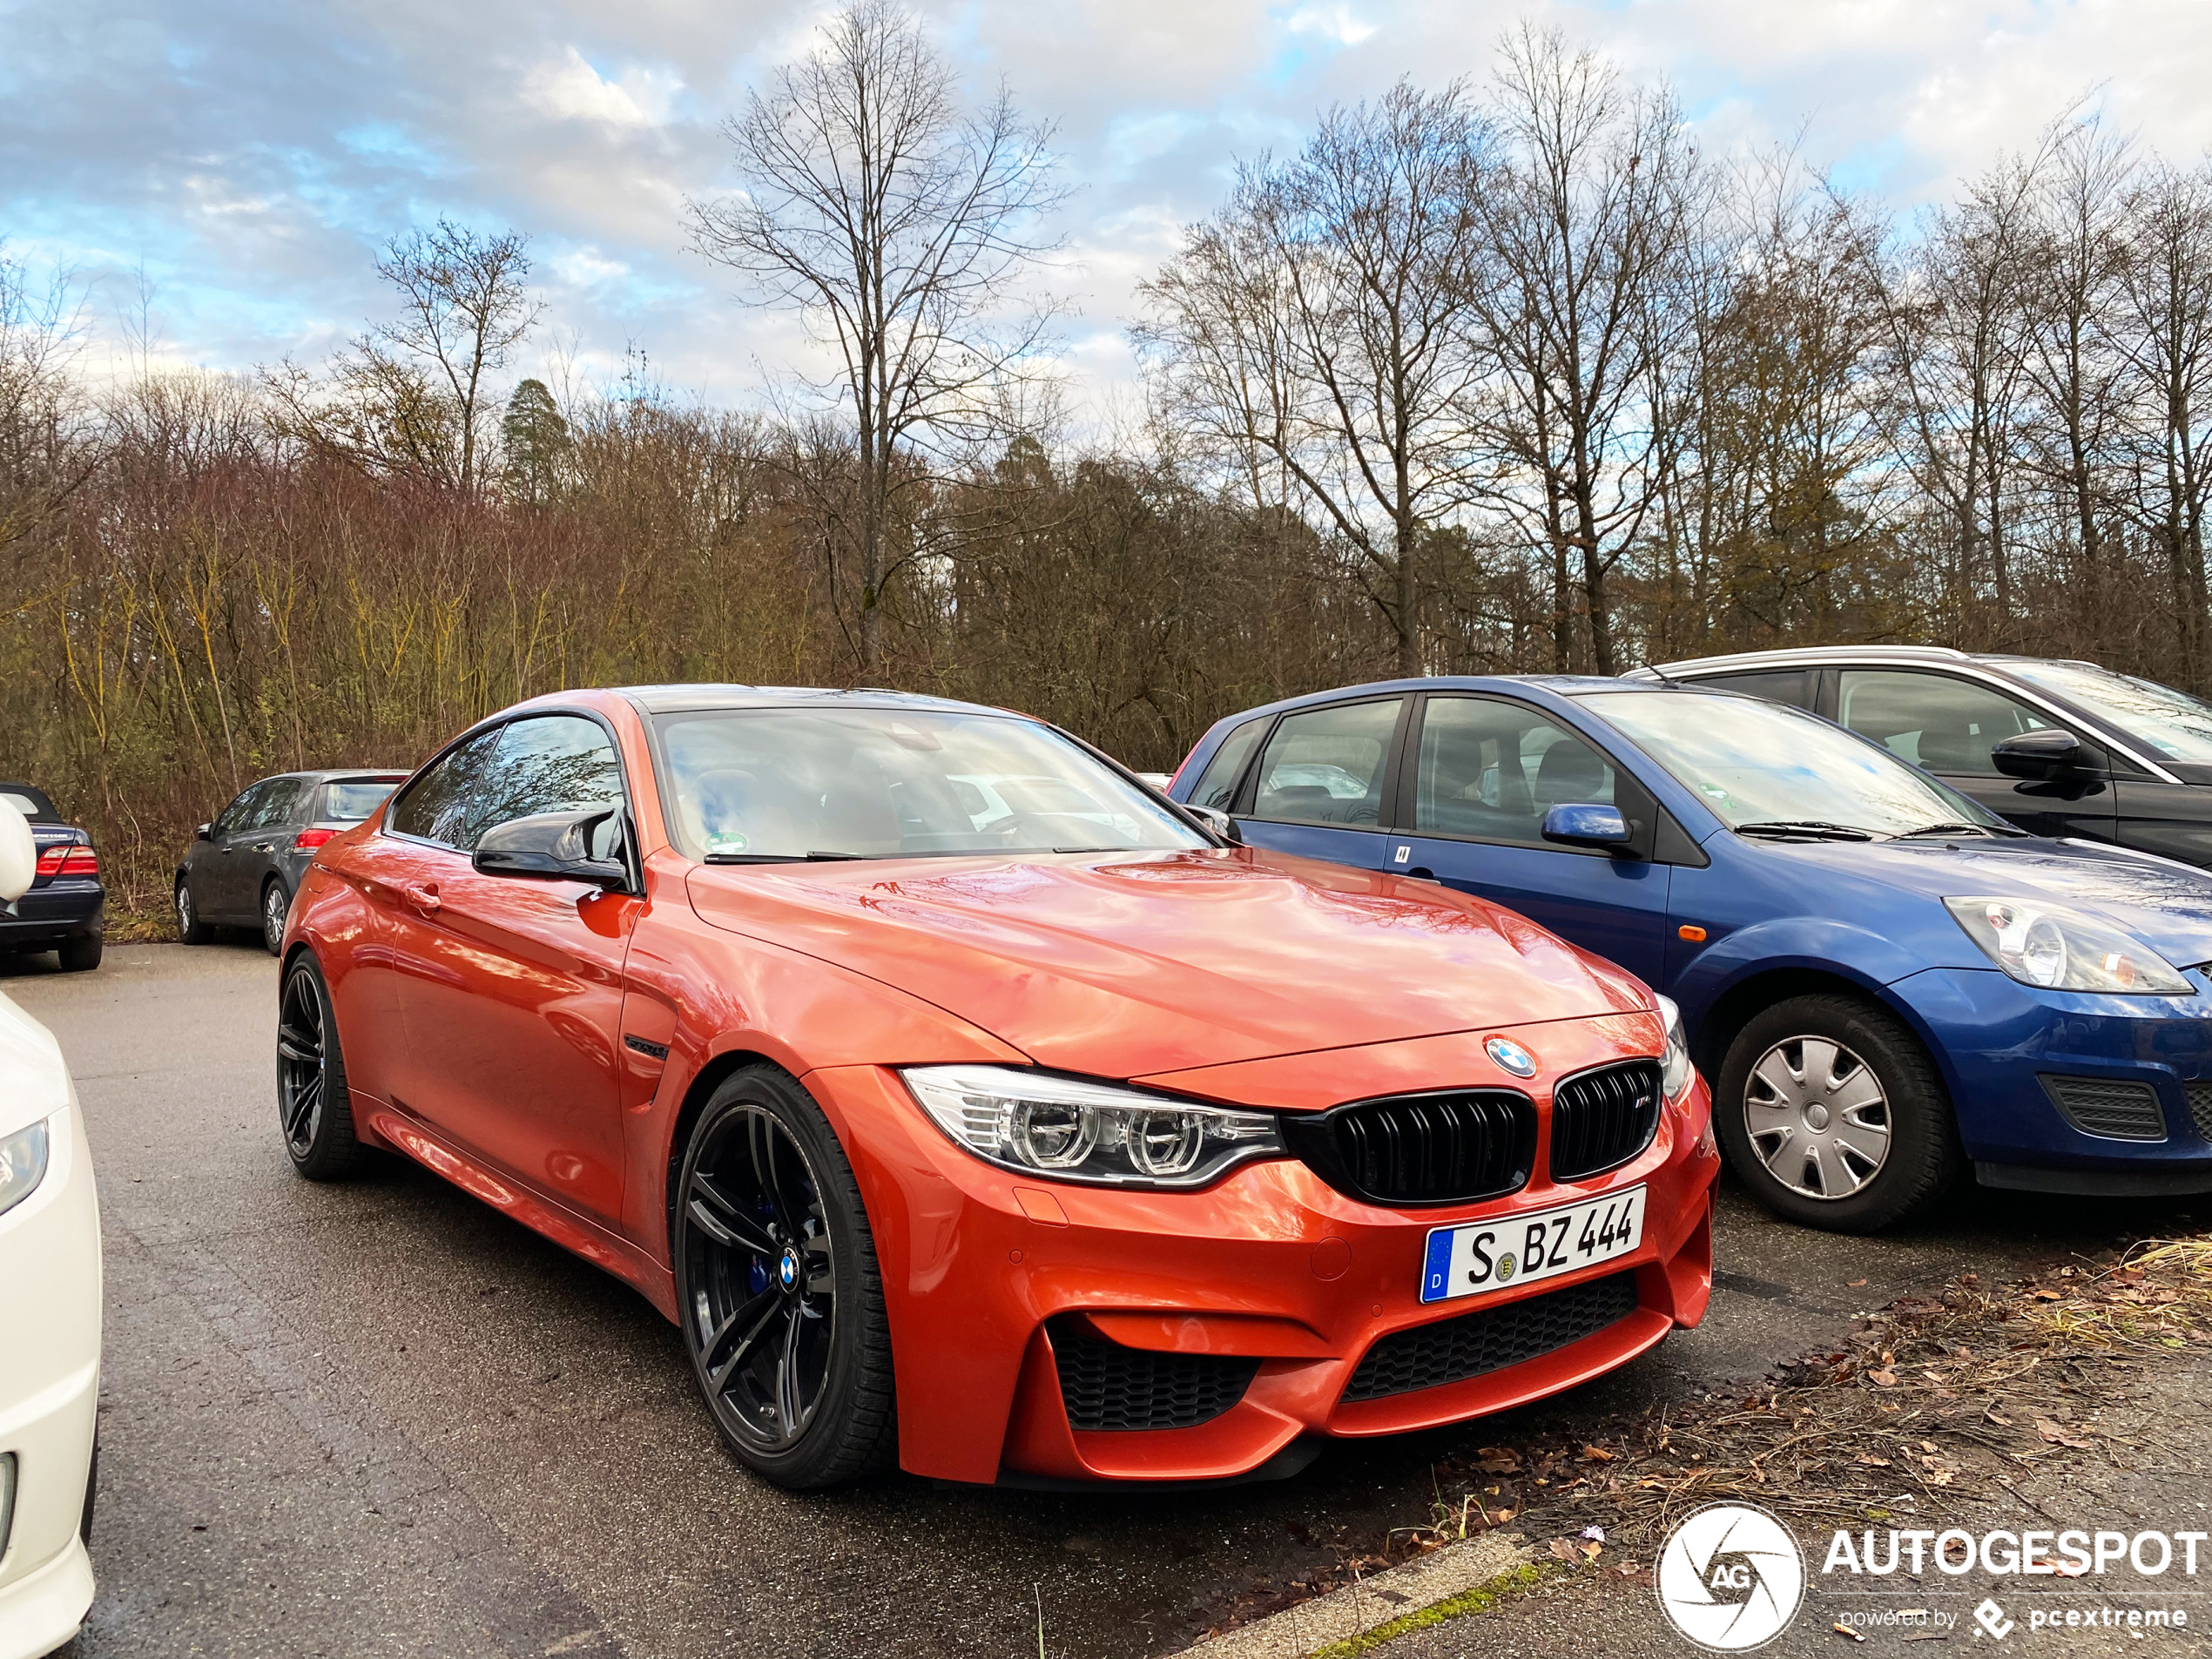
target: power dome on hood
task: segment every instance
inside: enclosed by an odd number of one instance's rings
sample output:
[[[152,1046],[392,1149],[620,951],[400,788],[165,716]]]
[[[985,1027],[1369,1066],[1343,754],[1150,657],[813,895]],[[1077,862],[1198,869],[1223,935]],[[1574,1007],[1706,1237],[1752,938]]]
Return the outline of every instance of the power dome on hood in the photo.
[[[1042,1065],[1096,1076],[1127,1076],[1278,1055],[1332,1049],[1476,1028],[1635,1011],[1648,1006],[1638,983],[1514,914],[1435,886],[1244,848],[1013,860],[961,859],[695,868],[688,884],[693,908],[709,924],[801,951],[906,990],[1009,1042]]]

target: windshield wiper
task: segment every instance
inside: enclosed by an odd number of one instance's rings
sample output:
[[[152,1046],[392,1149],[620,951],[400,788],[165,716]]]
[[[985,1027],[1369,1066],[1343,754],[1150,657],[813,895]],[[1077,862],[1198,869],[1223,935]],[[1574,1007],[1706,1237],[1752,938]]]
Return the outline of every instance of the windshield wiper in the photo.
[[[711,865],[748,865],[817,861],[842,861],[865,859],[873,855],[827,851],[811,851],[802,854],[737,853],[711,853],[705,856],[704,862]]]
[[[1999,826],[1962,821],[1946,821],[1925,826],[1901,833],[1901,839],[1944,834],[1974,833],[1993,836],[2024,836],[2027,833],[2010,825]]]
[[[1870,841],[1876,839],[1876,833],[1862,827],[1818,820],[1770,820],[1733,826],[1736,833],[1853,841]]]

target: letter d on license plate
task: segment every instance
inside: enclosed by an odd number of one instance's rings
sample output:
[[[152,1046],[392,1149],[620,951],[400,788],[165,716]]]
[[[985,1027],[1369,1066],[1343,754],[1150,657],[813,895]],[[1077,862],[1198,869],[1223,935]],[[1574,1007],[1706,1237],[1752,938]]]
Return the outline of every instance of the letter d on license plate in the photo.
[[[1641,1185],[1573,1205],[1432,1231],[1428,1236],[1420,1299],[1426,1303],[1481,1294],[1526,1282],[1550,1278],[1633,1252],[1640,1244],[1646,1191]]]

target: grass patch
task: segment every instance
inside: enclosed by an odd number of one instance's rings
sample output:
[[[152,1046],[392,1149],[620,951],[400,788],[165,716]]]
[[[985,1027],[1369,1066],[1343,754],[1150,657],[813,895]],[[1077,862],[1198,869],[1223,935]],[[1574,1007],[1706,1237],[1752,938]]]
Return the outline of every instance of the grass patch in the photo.
[[[1353,1659],[1413,1631],[1431,1628],[1460,1617],[1492,1609],[1528,1592],[1549,1573],[1563,1569],[1527,1563],[1429,1606],[1402,1615],[1372,1629],[1317,1649],[1309,1659]]]

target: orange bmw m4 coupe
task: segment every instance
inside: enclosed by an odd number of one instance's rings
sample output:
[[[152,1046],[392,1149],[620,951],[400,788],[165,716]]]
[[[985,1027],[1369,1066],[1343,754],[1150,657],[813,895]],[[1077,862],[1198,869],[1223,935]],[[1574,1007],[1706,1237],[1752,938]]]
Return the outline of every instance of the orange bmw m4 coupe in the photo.
[[[1379,1435],[1468,1419],[1566,1388],[1622,1365],[1703,1315],[1710,1285],[1709,1101],[1663,998],[1513,913],[1427,883],[1246,848],[1055,727],[1001,711],[894,693],[691,685],[572,692],[519,705],[463,732],[399,789],[376,816],[321,847],[293,907],[284,944],[277,1062],[281,1135],[301,1175],[337,1177],[369,1146],[404,1153],[631,1284],[680,1326],[707,1409],[732,1452],[772,1480],[808,1488],[892,1467],[957,1481],[1034,1484],[1223,1479],[1292,1472],[1327,1438]]]

